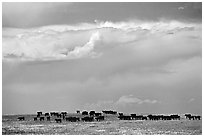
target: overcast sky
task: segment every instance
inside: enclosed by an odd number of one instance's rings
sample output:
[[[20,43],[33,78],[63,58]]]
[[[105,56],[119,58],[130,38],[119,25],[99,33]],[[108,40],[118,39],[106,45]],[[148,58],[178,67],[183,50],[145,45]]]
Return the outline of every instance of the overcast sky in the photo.
[[[3,114],[10,114],[33,113],[37,111],[63,111],[74,112],[77,110],[94,110],[98,111],[111,109],[127,113],[190,113],[201,114],[202,110],[202,17],[202,3],[3,3],[2,9],[2,22],[3,26],[2,31],[2,49],[3,59],[2,88]]]

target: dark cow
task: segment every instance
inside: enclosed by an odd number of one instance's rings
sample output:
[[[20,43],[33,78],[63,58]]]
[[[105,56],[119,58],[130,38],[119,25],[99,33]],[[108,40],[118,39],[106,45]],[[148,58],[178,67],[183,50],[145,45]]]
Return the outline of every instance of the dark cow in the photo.
[[[19,121],[21,121],[25,120],[25,117],[18,117]]]
[[[104,120],[104,116],[97,116],[95,119],[98,121]]]
[[[119,113],[119,116],[123,116],[123,113]]]
[[[106,111],[101,111],[105,114],[111,114],[116,115],[118,113],[116,111],[108,110],[110,111],[104,110]]]
[[[180,120],[180,116],[178,115],[170,115],[171,119],[174,120]]]
[[[61,112],[61,114],[63,118],[64,120],[65,118],[65,117],[67,114],[67,112]]]
[[[45,113],[45,116],[49,116],[49,113]]]
[[[187,119],[192,116],[190,115],[192,114],[185,114],[186,119]]]
[[[90,111],[89,114],[90,116],[94,116],[95,115],[95,111]]]
[[[80,111],[79,110],[75,111],[78,113],[76,114],[80,114]]]
[[[201,116],[195,116],[195,120],[200,120],[201,118]]]
[[[102,115],[102,113],[95,113],[96,118],[97,117]]]
[[[86,122],[90,122],[94,121],[94,117],[87,117],[89,116],[81,118],[81,120]]]
[[[117,117],[121,120],[131,120],[131,116],[121,115],[123,116],[119,116]]]
[[[47,119],[47,121],[50,121],[50,116],[46,117]]]
[[[83,115],[88,115],[88,112],[87,111],[83,111],[82,114]]]
[[[40,117],[40,121],[44,121],[44,117]]]
[[[56,114],[57,118],[61,118],[63,116],[59,113]]]
[[[62,123],[62,119],[55,119],[56,123]]]
[[[37,117],[40,117],[42,114],[42,112],[37,112]]]
[[[66,121],[74,122],[79,121],[80,121],[80,118],[78,117],[66,117]]]
[[[132,118],[132,119],[136,119],[136,114],[130,114]]]
[[[37,117],[34,117],[34,121],[37,121]]]

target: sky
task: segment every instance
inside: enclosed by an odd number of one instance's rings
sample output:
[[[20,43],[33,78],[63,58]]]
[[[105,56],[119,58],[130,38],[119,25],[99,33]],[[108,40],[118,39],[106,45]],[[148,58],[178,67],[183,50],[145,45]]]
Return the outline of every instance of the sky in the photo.
[[[158,3],[153,2],[149,3],[89,3],[20,3],[3,2],[2,7],[2,114],[32,114],[38,111],[48,112],[51,111],[61,111],[74,112],[77,110],[94,110],[99,112],[103,110],[115,110],[119,112],[143,114],[148,113],[156,114],[177,113],[185,113],[202,114],[202,108],[202,3]]]

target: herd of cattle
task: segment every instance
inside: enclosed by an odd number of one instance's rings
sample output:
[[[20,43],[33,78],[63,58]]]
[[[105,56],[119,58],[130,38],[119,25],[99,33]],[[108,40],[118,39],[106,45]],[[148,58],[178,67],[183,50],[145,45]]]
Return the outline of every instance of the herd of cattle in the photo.
[[[181,117],[178,115],[146,115],[148,116],[132,114],[128,115],[124,115],[123,113],[118,113],[115,111],[102,111],[102,113],[97,113],[94,111],[89,111],[91,112],[84,111],[81,113],[79,112],[81,111],[77,110],[77,114],[81,114],[82,115],[82,117],[78,117],[70,116],[66,115],[69,113],[65,112],[60,112],[62,113],[56,112],[44,113],[44,114],[41,112],[37,112],[37,116],[32,119],[35,121],[45,121],[43,120],[51,121],[51,119],[54,119],[57,123],[61,123],[62,121],[63,120],[73,122],[81,121],[90,122],[96,120],[96,121],[100,121],[105,119],[104,115],[108,114],[113,115],[118,115],[118,119],[123,120],[161,120],[180,120]],[[186,119],[193,120],[200,120],[201,118],[201,116],[188,114],[185,114]],[[19,120],[25,120],[25,117],[18,117]]]

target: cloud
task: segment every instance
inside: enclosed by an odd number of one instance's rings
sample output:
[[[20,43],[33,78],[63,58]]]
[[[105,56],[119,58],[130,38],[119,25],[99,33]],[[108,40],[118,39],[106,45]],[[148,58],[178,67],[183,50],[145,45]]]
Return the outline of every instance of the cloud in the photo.
[[[160,102],[156,100],[145,99],[143,100],[139,98],[135,97],[132,96],[134,95],[126,95],[128,96],[124,95],[126,96],[121,96],[116,103],[117,104],[144,104],[142,103],[153,104]]]
[[[186,8],[183,7],[178,7],[178,10],[182,10]]]
[[[150,52],[150,57],[152,53],[153,55],[154,57],[160,56],[167,53],[167,57],[169,54],[180,55],[182,50],[182,54],[190,54],[187,52],[197,52],[202,47],[190,45],[194,43],[198,45],[197,43],[201,42],[201,24],[184,23],[175,21],[165,22],[166,21],[154,22],[128,21],[130,22],[98,22],[95,24],[90,24],[84,23],[73,26],[59,25],[27,29],[21,29],[3,28],[3,39],[2,41],[3,61],[16,59],[21,60],[59,60],[88,57],[87,55],[91,57],[96,57],[104,53],[104,49],[114,47],[118,47],[125,44],[128,49],[135,49],[135,54],[136,51],[145,52]],[[190,42],[186,45],[182,44],[184,39]],[[146,48],[153,49],[148,51]],[[169,46],[173,43],[173,47]],[[161,42],[157,44],[159,40]],[[171,51],[168,53],[166,52]]]

